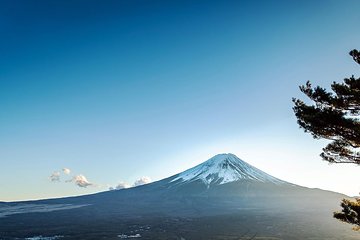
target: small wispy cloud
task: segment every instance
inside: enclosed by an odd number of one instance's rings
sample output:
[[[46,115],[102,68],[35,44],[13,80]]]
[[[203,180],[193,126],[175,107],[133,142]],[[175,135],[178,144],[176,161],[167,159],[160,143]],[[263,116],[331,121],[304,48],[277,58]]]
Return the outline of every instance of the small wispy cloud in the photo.
[[[95,184],[88,181],[86,177],[84,175],[80,174],[75,176],[71,179],[66,181],[67,182],[71,182],[76,183],[74,184],[80,187],[85,188],[91,186],[95,186]]]
[[[64,182],[69,183],[73,183],[77,186],[81,187],[82,188],[86,188],[90,186],[99,186],[89,181],[84,175],[80,174],[79,175],[75,175],[70,179],[64,181]],[[49,178],[51,182],[60,182],[61,180],[62,175],[70,175],[71,171],[69,168],[62,168],[62,170],[57,171],[53,172]]]
[[[68,175],[71,173],[69,172],[71,172],[69,168],[63,168],[62,171],[55,171],[51,174],[49,178],[51,182],[60,182],[61,180],[61,173]]]
[[[121,182],[115,187],[110,187],[109,190],[118,190],[130,188],[139,186],[153,182],[152,181],[150,177],[148,177],[144,176],[136,180],[133,184],[129,184],[125,182]]]
[[[69,175],[71,172],[72,171],[68,168],[63,168],[62,170],[64,174]]]
[[[142,177],[134,182],[133,186],[135,187],[138,186],[150,183],[153,181],[148,177],[144,176],[145,177]]]
[[[60,180],[60,172],[56,171],[52,173],[49,178],[51,182],[59,182]]]
[[[131,187],[131,185],[125,182],[121,182],[114,188],[117,190],[129,188]]]
[[[125,182],[120,182],[114,187],[109,187],[109,190],[118,190],[130,188],[132,187],[132,185]]]

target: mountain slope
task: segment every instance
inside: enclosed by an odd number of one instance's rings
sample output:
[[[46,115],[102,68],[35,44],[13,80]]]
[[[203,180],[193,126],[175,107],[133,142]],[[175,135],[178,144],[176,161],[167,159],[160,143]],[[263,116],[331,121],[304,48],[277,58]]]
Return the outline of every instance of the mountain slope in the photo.
[[[311,189],[288,183],[272,176],[254,167],[231,154],[219,154],[199,165],[163,180],[132,188],[104,192],[85,196],[16,203],[4,203],[0,208],[0,239],[21,239],[38,235],[51,236],[60,235],[67,239],[117,239],[121,236],[140,236],[145,239],[243,239],[238,236],[245,236],[245,240],[256,234],[265,239],[357,239],[350,229],[334,220],[331,215],[338,207],[340,200],[347,196],[337,193],[316,189]]]

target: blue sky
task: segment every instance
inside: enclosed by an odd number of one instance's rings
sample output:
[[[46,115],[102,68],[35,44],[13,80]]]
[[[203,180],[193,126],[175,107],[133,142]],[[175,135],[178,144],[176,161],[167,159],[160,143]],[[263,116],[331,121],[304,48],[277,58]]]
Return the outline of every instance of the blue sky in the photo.
[[[0,165],[0,200],[22,200],[85,194],[104,190],[122,181],[131,183],[143,176],[158,180],[186,169],[205,160],[218,153],[232,152],[244,160],[275,176],[291,182],[311,187],[318,187],[354,195],[360,191],[360,184],[347,185],[349,181],[360,182],[359,166],[329,165],[318,156],[325,142],[314,140],[299,129],[292,111],[291,97],[303,97],[297,87],[308,80],[327,87],[334,81],[339,81],[354,74],[359,76],[359,68],[347,54],[351,49],[360,48],[360,34],[358,30],[360,2],[356,1],[148,1],[141,0],[113,1],[40,1],[0,1]],[[84,188],[63,181],[80,173],[97,185]],[[71,169],[71,175],[61,175],[62,182],[50,182],[48,176],[65,167]]]

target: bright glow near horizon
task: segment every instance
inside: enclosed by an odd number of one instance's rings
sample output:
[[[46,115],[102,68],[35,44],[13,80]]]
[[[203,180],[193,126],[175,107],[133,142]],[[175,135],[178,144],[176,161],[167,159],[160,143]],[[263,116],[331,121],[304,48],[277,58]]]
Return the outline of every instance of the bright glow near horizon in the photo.
[[[110,1],[105,4],[99,1],[51,2],[43,0],[31,4],[25,1],[0,2],[0,38],[0,161],[1,165],[0,184],[0,201],[62,197],[103,191],[122,182],[130,184],[143,177],[159,180],[194,166],[219,153],[229,152],[260,169],[278,178],[300,185],[325,189],[356,196],[360,190],[360,168],[354,165],[330,165],[320,159],[319,154],[325,143],[314,139],[298,128],[292,109],[291,97],[304,98],[297,87],[309,80],[328,89],[331,83],[353,75],[360,76],[360,70],[348,55],[350,49],[360,48],[360,32],[353,29],[358,29],[360,1],[261,1],[256,3],[241,1]],[[49,175],[59,173],[59,181],[49,181]]]

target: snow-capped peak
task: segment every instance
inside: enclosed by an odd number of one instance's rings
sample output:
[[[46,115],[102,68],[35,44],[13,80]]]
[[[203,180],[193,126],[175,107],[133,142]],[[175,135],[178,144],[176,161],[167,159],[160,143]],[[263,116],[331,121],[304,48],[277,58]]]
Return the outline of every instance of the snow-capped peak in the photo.
[[[176,177],[170,181],[172,182],[179,181],[183,183],[188,182],[192,182],[198,180],[203,181],[206,185],[219,184],[223,184],[236,181],[245,180],[249,180],[261,182],[268,182],[278,184],[286,183],[285,182],[270,175],[254,167],[240,159],[233,154],[219,154],[200,164],[175,176]]]

